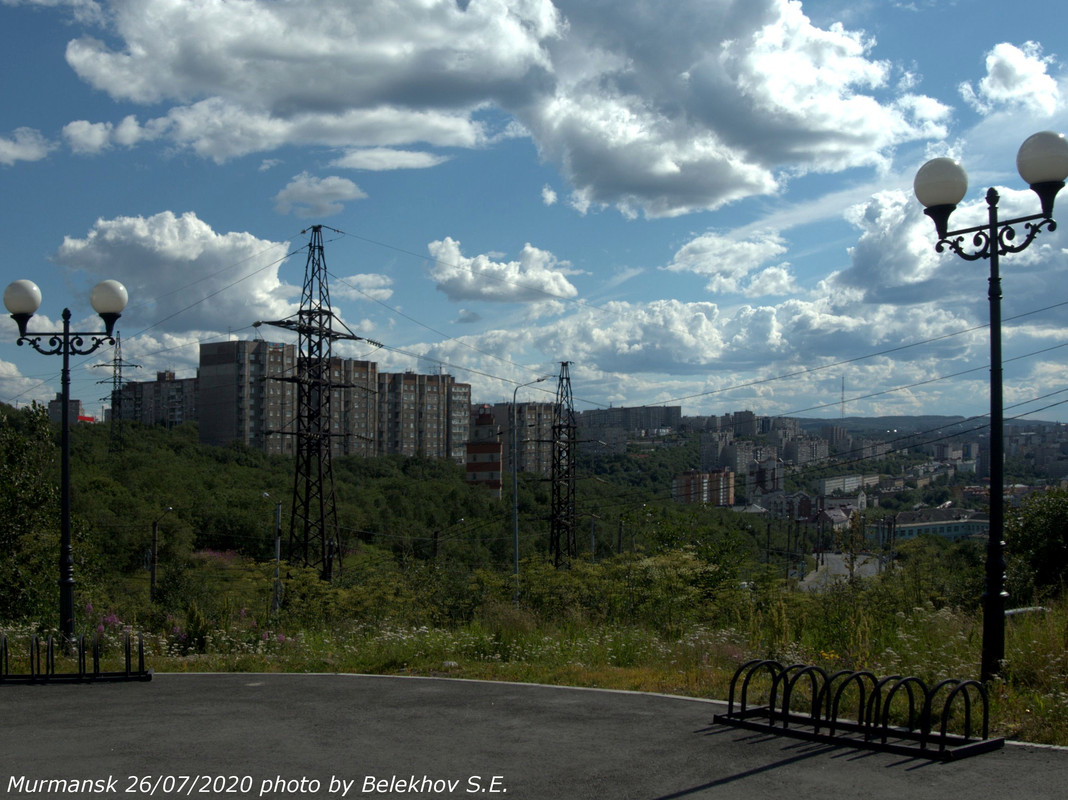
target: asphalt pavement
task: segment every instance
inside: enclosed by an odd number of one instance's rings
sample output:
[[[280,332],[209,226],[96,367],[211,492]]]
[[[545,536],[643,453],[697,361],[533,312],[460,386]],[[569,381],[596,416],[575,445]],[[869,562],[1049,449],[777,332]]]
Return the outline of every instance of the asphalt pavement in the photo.
[[[847,556],[843,554],[823,553],[820,558],[820,563],[815,570],[811,571],[800,581],[799,586],[803,591],[822,591],[837,581],[843,581],[848,578],[850,570]],[[853,566],[854,574],[861,577],[870,577],[877,574],[879,567],[878,557],[862,554],[857,557]]]
[[[149,683],[0,685],[0,797],[393,798],[498,798],[502,800],[714,798],[718,800],[779,798],[948,800],[996,797],[1061,800],[1068,790],[1068,750],[1011,744],[1000,750],[947,763],[798,741],[713,724],[721,703],[660,695],[447,679],[345,675],[261,674],[156,674]]]

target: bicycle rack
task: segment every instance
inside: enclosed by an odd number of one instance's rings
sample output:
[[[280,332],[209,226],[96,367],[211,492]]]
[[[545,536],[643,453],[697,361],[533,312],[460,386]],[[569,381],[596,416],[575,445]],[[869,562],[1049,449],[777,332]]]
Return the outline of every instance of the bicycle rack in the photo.
[[[919,678],[896,676],[878,678],[870,672],[844,670],[830,674],[821,667],[798,664],[786,666],[774,660],[754,659],[740,666],[731,679],[727,713],[714,716],[714,722],[747,729],[836,745],[856,747],[904,755],[946,761],[1003,748],[1004,738],[989,738],[988,696],[985,687],[976,680],[945,679],[929,689]],[[751,706],[748,699],[752,679],[762,673],[772,681],[767,705]],[[812,695],[806,714],[793,711],[790,704],[799,681]],[[955,734],[947,730],[956,705],[963,705],[963,734]],[[890,724],[895,697],[899,707],[908,705],[904,726]],[[850,686],[856,688],[857,704],[844,709],[843,697]],[[981,703],[981,722],[973,731],[973,703]],[[842,714],[855,712],[855,719],[843,718]]]
[[[73,642],[72,651],[77,661],[77,672],[56,673],[56,639],[50,635],[43,640],[39,635],[31,637],[28,656],[29,668],[28,673],[11,673],[10,668],[10,650],[7,635],[0,635],[0,685],[11,683],[28,684],[86,682],[151,681],[152,670],[146,668],[143,636],[137,633],[137,664],[134,668],[132,637],[128,631],[123,639],[124,669],[117,671],[102,671],[100,665],[102,653],[102,644],[99,635],[94,634],[91,647],[87,649],[85,636],[80,636]],[[90,654],[92,660],[90,669],[88,661]]]

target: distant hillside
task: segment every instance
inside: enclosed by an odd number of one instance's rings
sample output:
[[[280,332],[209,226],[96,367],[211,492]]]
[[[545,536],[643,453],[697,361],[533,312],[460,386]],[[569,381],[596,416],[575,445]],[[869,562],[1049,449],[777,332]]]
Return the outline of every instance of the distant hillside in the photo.
[[[806,431],[817,434],[822,427],[830,425],[844,427],[850,434],[880,436],[892,431],[900,435],[925,432],[940,431],[945,435],[975,433],[986,424],[986,417],[970,418],[959,416],[920,415],[911,416],[852,417],[815,419],[800,418],[801,427]],[[1031,427],[1039,425],[1054,424],[1038,420],[1024,419],[1017,420],[1005,419],[1005,426]]]
[[[952,434],[957,431],[964,433],[977,427],[983,421],[957,416],[920,415],[915,416],[848,417],[842,418],[800,419],[803,430],[816,433],[824,426],[832,425],[844,428],[851,434],[880,436],[896,431],[899,435],[939,430],[947,434]]]

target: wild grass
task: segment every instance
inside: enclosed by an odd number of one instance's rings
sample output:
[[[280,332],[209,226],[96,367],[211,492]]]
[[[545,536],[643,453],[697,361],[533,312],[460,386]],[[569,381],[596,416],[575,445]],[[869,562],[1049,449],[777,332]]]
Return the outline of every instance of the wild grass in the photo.
[[[431,577],[422,569],[381,576],[355,587],[326,587],[315,579],[291,578],[283,609],[276,614],[270,605],[271,569],[247,562],[240,580],[232,562],[226,563],[230,592],[201,592],[196,582],[182,584],[187,606],[180,614],[138,605],[86,606],[79,628],[101,636],[108,664],[119,663],[123,633],[142,630],[149,667],[158,672],[324,672],[435,676],[619,689],[725,699],[734,670],[752,657],[818,665],[829,671],[867,669],[880,676],[915,675],[930,686],[946,678],[977,679],[981,645],[980,613],[897,593],[887,581],[838,585],[818,596],[795,592],[780,582],[722,586],[704,593],[688,593],[680,605],[679,570],[635,562],[594,569],[588,565],[563,576],[531,568],[529,582],[539,582],[512,604],[508,575],[466,574],[461,578]],[[1007,624],[1005,674],[989,684],[992,736],[1068,746],[1068,604],[1059,600],[1041,612],[1012,617]],[[11,641],[11,670],[19,670],[16,643],[39,629],[0,625]],[[657,594],[671,594],[663,607],[656,602]],[[214,586],[211,575],[203,572],[204,587]],[[441,610],[451,603],[456,610],[451,618]],[[651,575],[665,576],[659,586]]]

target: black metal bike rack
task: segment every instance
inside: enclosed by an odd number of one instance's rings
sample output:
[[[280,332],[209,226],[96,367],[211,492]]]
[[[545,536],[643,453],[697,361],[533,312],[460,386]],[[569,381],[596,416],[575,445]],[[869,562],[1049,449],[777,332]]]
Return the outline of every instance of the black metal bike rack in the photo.
[[[71,648],[77,663],[77,672],[56,673],[56,640],[51,634],[43,640],[40,636],[31,636],[28,654],[29,672],[11,672],[10,665],[11,658],[8,637],[0,634],[0,684],[33,684],[87,682],[150,681],[152,677],[152,670],[146,668],[143,635],[137,634],[137,656],[135,669],[133,654],[133,637],[128,631],[123,638],[124,669],[116,671],[101,671],[102,643],[99,635],[94,634],[91,647],[87,648],[85,635],[77,637]]]
[[[883,751],[896,754],[946,761],[1003,748],[1004,738],[989,738],[988,694],[979,681],[947,679],[929,688],[919,678],[896,676],[879,678],[870,672],[845,670],[830,674],[821,667],[798,664],[786,666],[774,660],[756,659],[743,664],[735,673],[730,684],[727,714],[715,715],[714,722],[746,729],[830,744]],[[750,705],[749,694],[753,678],[761,674],[772,681],[767,705]],[[806,714],[791,710],[798,682],[809,690]],[[951,733],[948,727],[956,708],[963,707],[963,734]],[[907,710],[903,725],[890,725],[895,698],[899,712]],[[858,701],[844,709],[842,700],[850,687],[854,687]],[[973,703],[980,706],[981,718],[974,726]]]

